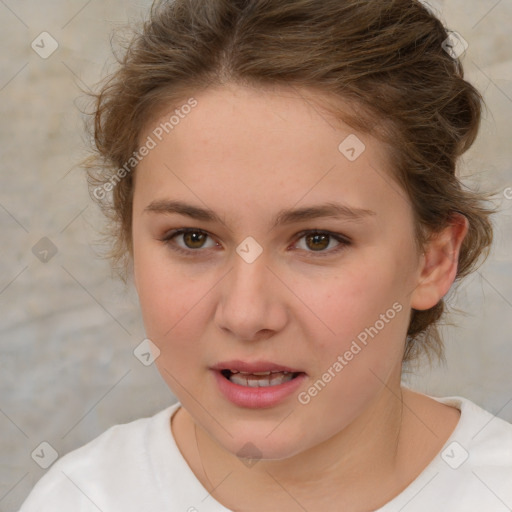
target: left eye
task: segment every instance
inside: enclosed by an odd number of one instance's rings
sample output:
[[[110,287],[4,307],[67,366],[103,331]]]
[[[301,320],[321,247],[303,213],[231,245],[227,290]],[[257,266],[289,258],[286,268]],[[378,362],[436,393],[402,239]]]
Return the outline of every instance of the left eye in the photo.
[[[296,243],[296,246],[300,249],[308,252],[325,253],[335,252],[344,246],[350,244],[349,240],[341,236],[327,232],[317,231],[309,231],[311,232],[302,233],[298,240],[304,243]]]

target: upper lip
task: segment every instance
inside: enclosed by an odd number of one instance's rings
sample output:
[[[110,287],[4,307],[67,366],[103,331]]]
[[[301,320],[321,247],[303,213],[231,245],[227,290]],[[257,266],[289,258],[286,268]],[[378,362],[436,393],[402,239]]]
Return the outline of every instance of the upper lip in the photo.
[[[239,360],[231,360],[218,363],[211,367],[211,369],[219,371],[226,370],[235,370],[246,373],[263,372],[271,371],[280,372],[303,373],[302,370],[279,364],[263,360],[251,362],[247,362]]]

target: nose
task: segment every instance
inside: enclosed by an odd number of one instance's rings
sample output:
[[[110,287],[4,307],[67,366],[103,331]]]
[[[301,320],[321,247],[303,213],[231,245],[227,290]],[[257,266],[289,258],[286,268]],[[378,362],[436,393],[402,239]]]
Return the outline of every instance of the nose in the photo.
[[[222,330],[241,340],[248,341],[256,341],[260,339],[267,339],[284,328],[288,321],[288,310],[286,300],[286,289],[275,275],[276,271],[270,268],[266,259],[263,254],[250,264],[236,254],[232,269],[220,283],[221,291],[215,314],[215,323]]]

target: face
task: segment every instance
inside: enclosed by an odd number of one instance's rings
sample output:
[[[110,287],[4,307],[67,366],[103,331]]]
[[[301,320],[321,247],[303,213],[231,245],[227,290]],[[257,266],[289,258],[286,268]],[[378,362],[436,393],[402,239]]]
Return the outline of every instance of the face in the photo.
[[[411,205],[392,178],[383,144],[326,116],[312,100],[291,90],[260,90],[229,85],[195,95],[197,105],[159,140],[153,133],[161,119],[142,134],[142,142],[151,136],[157,144],[137,167],[133,203],[133,242],[134,274],[147,336],[161,351],[156,363],[163,377],[192,418],[224,448],[235,455],[249,441],[264,458],[286,458],[324,442],[356,421],[374,402],[385,385],[399,386],[402,355],[414,291],[419,275]]]

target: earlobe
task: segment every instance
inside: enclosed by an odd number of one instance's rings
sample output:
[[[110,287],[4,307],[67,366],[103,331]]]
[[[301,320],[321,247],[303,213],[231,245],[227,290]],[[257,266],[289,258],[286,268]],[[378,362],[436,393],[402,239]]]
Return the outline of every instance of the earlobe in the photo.
[[[434,306],[446,295],[454,281],[457,274],[459,256],[462,243],[467,233],[469,224],[467,218],[461,214],[455,213],[452,217],[449,225],[439,233],[433,235],[425,247],[417,285],[411,296],[411,308],[418,310],[426,310]]]

